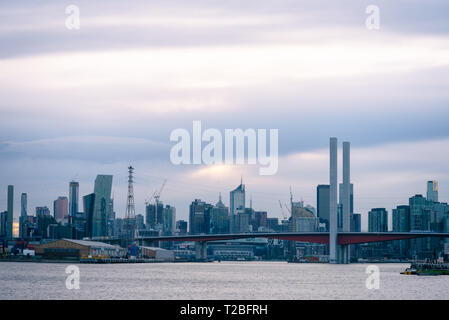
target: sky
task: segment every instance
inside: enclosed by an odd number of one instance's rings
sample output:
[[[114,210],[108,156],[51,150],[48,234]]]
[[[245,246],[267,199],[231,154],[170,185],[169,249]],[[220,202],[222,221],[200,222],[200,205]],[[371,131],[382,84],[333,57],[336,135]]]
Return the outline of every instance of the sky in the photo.
[[[225,204],[229,205],[229,192],[243,180],[247,191],[247,206],[251,197],[255,210],[266,210],[271,217],[283,217],[278,202],[288,203],[290,185],[295,199],[316,206],[316,185],[328,183],[328,143],[331,136],[351,142],[351,181],[354,185],[355,211],[362,214],[362,229],[367,229],[367,212],[373,207],[384,207],[391,211],[396,205],[407,204],[410,195],[425,194],[426,180],[439,180],[441,201],[449,202],[449,18],[449,4],[446,0],[347,1],[212,1],[99,1],[0,1],[0,191],[0,210],[6,210],[6,185],[15,185],[15,219],[20,215],[20,193],[28,192],[28,210],[32,215],[36,206],[49,206],[59,196],[68,196],[68,183],[73,179],[80,182],[80,196],[93,192],[96,174],[112,174],[115,208],[118,218],[125,215],[127,186],[127,166],[135,167],[135,200],[137,213],[144,213],[145,201],[168,179],[160,199],[177,208],[177,219],[188,219],[188,205],[195,197],[215,204],[221,191]],[[259,176],[257,165],[212,166],[200,165],[173,165],[170,161],[170,132],[183,127],[191,133],[193,120],[200,120],[204,129],[279,129],[279,169],[274,176]],[[79,29],[68,29],[66,9],[70,4],[79,7]],[[368,29],[365,23],[370,14],[366,12],[368,4],[379,7],[379,29]]]

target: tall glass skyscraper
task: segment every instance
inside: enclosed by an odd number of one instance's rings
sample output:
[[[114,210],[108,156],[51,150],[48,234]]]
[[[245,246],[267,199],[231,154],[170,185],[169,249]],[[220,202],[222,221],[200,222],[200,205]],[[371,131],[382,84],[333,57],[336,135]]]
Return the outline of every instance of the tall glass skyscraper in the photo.
[[[69,185],[69,214],[70,216],[74,216],[78,213],[79,201],[79,183],[74,181],[71,181]]]
[[[93,212],[95,199],[95,195],[96,194],[93,193],[83,196],[83,201],[84,211],[86,222],[85,236],[88,237],[92,237],[93,225]]]
[[[97,175],[95,182],[94,192],[95,196],[94,203],[92,221],[92,237],[102,237],[108,235],[108,230],[107,225],[109,213],[111,197],[112,187],[112,183],[113,175]]]
[[[438,202],[438,181],[428,181],[427,184],[427,200],[429,201]]]
[[[230,213],[231,217],[230,222],[230,233],[234,233],[235,223],[235,218],[238,213],[244,213],[245,211],[245,186],[241,181],[241,184],[234,190],[230,192]]]
[[[22,193],[21,196],[21,214],[19,218],[19,237],[21,237],[23,238],[27,236],[27,195],[26,193]]]
[[[6,239],[10,239],[9,240],[13,239],[13,216],[14,192],[14,188],[13,184],[8,186],[7,203],[7,211],[6,232]]]
[[[330,206],[330,186],[328,185],[318,185],[317,188],[317,215],[321,223],[325,223],[326,225],[326,230],[329,230],[329,226]]]
[[[27,195],[26,193],[22,193],[21,196],[21,215],[22,217],[27,216]]]
[[[368,216],[369,217],[368,226],[369,232],[388,232],[388,213],[386,209],[384,208],[374,208],[369,211]]]

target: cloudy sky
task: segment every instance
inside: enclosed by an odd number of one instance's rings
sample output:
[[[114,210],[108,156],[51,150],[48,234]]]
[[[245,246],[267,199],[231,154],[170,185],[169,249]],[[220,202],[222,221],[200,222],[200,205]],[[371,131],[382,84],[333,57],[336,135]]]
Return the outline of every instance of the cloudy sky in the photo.
[[[118,216],[124,216],[128,164],[135,166],[136,180],[135,189],[136,211],[143,214],[145,201],[167,179],[161,200],[176,207],[178,218],[187,219],[190,200],[198,198],[215,203],[221,191],[225,202],[229,204],[229,191],[238,184],[242,175],[255,209],[268,211],[270,216],[282,217],[277,200],[288,202],[290,185],[296,198],[316,207],[316,185],[328,182],[328,138],[334,136],[352,143],[352,181],[355,186],[355,211],[362,213],[365,229],[367,212],[374,207],[391,208],[408,202],[408,196],[425,192],[425,181],[435,179],[440,182],[440,200],[449,202],[449,3],[445,0],[347,1],[212,1],[0,1],[0,190],[0,210],[6,209],[7,184],[15,184],[16,194],[15,218],[20,214],[20,193],[28,192],[30,214],[36,206],[50,205],[59,196],[68,195],[68,184],[71,179],[79,180],[81,196],[92,192],[96,174],[114,174],[115,208]],[[201,120],[203,128],[269,128],[279,129],[279,170],[275,176],[258,176],[258,166],[237,166],[173,165],[170,161],[170,132],[178,127],[192,131],[192,120]],[[370,30],[365,26],[367,5],[378,5],[380,12],[380,30]],[[80,9],[80,29],[66,28],[66,6],[74,4]]]

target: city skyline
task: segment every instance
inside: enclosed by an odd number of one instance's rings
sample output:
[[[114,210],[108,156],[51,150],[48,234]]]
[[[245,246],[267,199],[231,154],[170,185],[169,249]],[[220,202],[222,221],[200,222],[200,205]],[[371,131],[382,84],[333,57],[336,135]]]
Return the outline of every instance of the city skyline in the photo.
[[[369,213],[374,209],[381,208],[385,208],[388,213],[388,222],[389,230],[391,230],[393,225],[393,210],[402,205],[406,205],[410,197],[417,195],[421,195],[424,197],[429,197],[443,203],[447,201],[441,199],[441,195],[438,188],[439,184],[439,180],[428,180],[423,183],[426,187],[423,192],[411,193],[403,200],[395,203],[391,209],[389,209],[379,203],[379,205],[371,207],[365,212],[357,211],[355,205],[353,208],[353,201],[357,201],[357,197],[353,195],[354,184],[351,179],[350,187],[351,195],[350,201],[351,207],[350,212],[361,214],[362,219],[361,223],[362,231],[367,231],[368,227]],[[56,203],[62,199],[67,202],[65,205],[66,216],[67,218],[69,213],[68,204],[68,195],[72,189],[72,185],[76,184],[77,188],[79,188],[79,182],[71,180],[68,184],[69,193],[57,196],[57,199],[52,201],[53,206],[44,204],[34,207],[28,206],[28,197],[29,193],[19,192],[23,195],[17,198],[14,193],[14,219],[14,223],[18,223],[23,211],[23,197],[25,194],[25,201],[28,213],[32,215],[36,213],[34,209],[40,207],[53,207],[52,215],[55,215]],[[201,196],[196,198],[208,203],[213,203],[217,200],[229,208],[230,220],[233,216],[231,208],[231,203],[222,202],[221,191],[218,194],[216,199],[207,199]],[[279,218],[279,222],[284,218],[283,213],[279,215],[271,212],[267,208],[259,207],[256,210],[268,212],[268,218]],[[112,191],[111,194],[111,199],[115,200],[114,186],[112,183],[112,179],[113,175],[103,175],[97,175],[97,179],[107,178],[111,180],[109,183]],[[95,193],[85,194],[80,193],[78,203],[79,212],[86,212],[84,206],[80,204],[85,201],[82,199]],[[342,193],[343,183],[339,183],[342,178],[338,178],[338,204],[342,203],[344,197]],[[315,216],[318,216],[318,207],[317,198],[313,203],[305,202],[301,196],[301,201],[305,207],[307,204],[315,209]],[[240,183],[235,189],[227,190],[223,190],[229,192],[232,199],[232,193],[238,190],[243,186],[244,195],[246,192],[242,176]],[[168,197],[166,200],[162,200],[161,203],[176,208],[177,212],[184,210],[181,206],[181,209],[172,203]],[[253,201],[253,194],[251,191],[251,200],[247,203],[243,195],[243,199],[245,208],[252,207]],[[187,208],[187,215],[180,216],[179,214],[176,216],[177,220],[189,221],[189,213]],[[117,218],[124,218],[117,209],[114,206],[114,212]],[[327,186],[329,185],[324,183],[314,186],[315,192],[317,192],[318,187]],[[135,212],[138,214],[146,216],[146,204],[142,212]],[[14,190],[14,185],[9,185],[8,190]],[[189,207],[190,201],[184,205]],[[17,209],[16,201],[20,203]],[[15,214],[20,209],[20,215]],[[342,150],[339,149],[339,153],[343,154]],[[342,172],[338,172],[339,176],[342,175]],[[235,212],[243,212],[242,209]],[[59,220],[57,221],[62,221],[58,216]],[[343,161],[338,160],[339,163]],[[300,199],[293,199],[297,201]],[[190,200],[193,201],[194,197]],[[4,211],[2,208],[0,211]]]

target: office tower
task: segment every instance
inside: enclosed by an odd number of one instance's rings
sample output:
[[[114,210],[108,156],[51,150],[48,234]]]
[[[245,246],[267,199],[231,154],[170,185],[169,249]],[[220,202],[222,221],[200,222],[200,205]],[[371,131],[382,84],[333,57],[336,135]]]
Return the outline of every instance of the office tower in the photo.
[[[235,218],[235,222],[234,231],[236,233],[245,233],[250,232],[252,231],[251,220],[252,222],[253,209],[249,208],[247,208],[242,212],[238,212]]]
[[[210,210],[213,206],[199,199],[195,199],[190,205],[189,210],[189,229],[190,227],[189,234],[206,234],[210,232]]]
[[[428,200],[421,195],[415,195],[409,199],[410,213],[410,231],[430,231],[430,214],[432,210],[432,201]]]
[[[331,137],[329,146],[330,152],[330,179],[329,183],[330,187],[329,192],[329,199],[330,203],[329,208],[329,230],[330,234],[329,243],[329,263],[338,263],[337,258],[337,223],[338,225],[337,216],[337,191],[337,165],[338,167],[337,158],[337,138]]]
[[[431,219],[433,208],[434,202],[427,199],[421,195],[415,195],[409,199],[410,215],[410,231],[414,232],[431,231]],[[425,258],[429,258],[433,256],[433,251],[431,247],[431,241],[428,237],[423,239],[414,239],[410,240],[410,252],[414,258],[418,258],[421,259]]]
[[[254,214],[254,219],[252,223],[253,229],[253,231],[260,231],[259,229],[266,229],[267,227],[267,212],[265,211],[255,211]],[[264,230],[263,230],[262,231],[266,231]]]
[[[181,235],[186,235],[187,233],[188,225],[187,221],[182,220],[178,220],[176,223],[176,229],[180,236]]]
[[[93,227],[94,203],[95,205],[95,193],[92,193],[85,196],[83,196],[83,201],[84,213],[86,221],[86,236],[88,237],[92,237]]]
[[[27,216],[27,194],[22,192],[21,197],[21,214],[19,218],[19,238],[23,238],[27,237],[28,221]]]
[[[429,201],[438,202],[438,181],[428,181],[427,184],[427,200]]]
[[[92,237],[102,237],[107,236],[108,232],[107,227],[107,222],[109,214],[111,196],[112,188],[112,183],[113,175],[97,175],[95,182],[94,192],[95,196],[94,201],[92,221]]]
[[[137,214],[135,217],[136,220],[136,224],[137,230],[141,230],[145,229],[144,218],[145,217],[141,214]]]
[[[21,196],[21,215],[22,217],[26,217],[27,215],[27,195],[26,193],[22,193]]]
[[[78,212],[79,204],[79,183],[72,180],[69,184],[69,215],[71,216],[75,216]]]
[[[116,218],[114,221],[114,225],[113,236],[116,238],[120,238],[122,237],[123,227],[123,219],[119,218]]]
[[[116,213],[114,209],[114,199],[112,198],[109,203],[109,214],[108,219],[110,220],[114,220],[116,217]]]
[[[229,233],[229,209],[222,203],[221,193],[219,196],[219,200],[216,204],[210,211],[210,234],[218,234]]]
[[[431,205],[431,225],[430,227],[431,231],[436,232],[444,232],[445,227],[444,226],[447,219],[449,222],[449,205],[446,203],[437,202],[433,202]],[[449,238],[448,241],[449,243]]]
[[[11,240],[13,239],[13,220],[14,212],[13,214],[14,194],[14,186],[10,185],[8,186],[7,201],[7,212],[8,212],[7,216],[6,227],[6,231],[5,233],[6,239]]]
[[[392,225],[393,223],[392,230],[394,232],[410,232],[410,207],[406,205],[401,205],[396,207],[397,208],[392,210]],[[410,243],[409,240],[400,240],[394,242],[394,247],[399,256],[402,257],[408,256],[408,252],[410,247]]]
[[[325,223],[326,225],[326,230],[329,230],[329,223],[330,201],[330,186],[328,185],[318,185],[317,188],[317,215],[321,223]]]
[[[279,225],[279,219],[277,218],[267,218],[267,228],[272,231],[278,232],[280,228]]]
[[[388,213],[386,209],[384,208],[374,208],[370,210],[368,214],[369,218],[368,225],[369,232],[388,232]]]
[[[7,224],[8,212],[6,211],[4,211],[0,213],[0,238],[2,238],[6,237]]]
[[[42,214],[37,216],[37,231],[33,235],[39,236],[43,238],[49,238],[49,226],[57,224],[57,223],[53,216],[51,216],[48,211],[48,214]]]
[[[161,201],[157,201],[157,205],[155,204],[147,204],[146,207],[146,228],[149,229],[158,229],[162,228],[163,222],[164,224],[163,213],[164,209],[163,204]]]
[[[351,228],[351,232],[361,232],[361,214],[355,213],[353,213],[351,217],[352,221]]]
[[[68,215],[68,198],[66,197],[58,197],[58,199],[54,201],[54,217],[55,219],[58,223],[63,222],[67,219]]]
[[[234,233],[234,230],[236,222],[235,220],[238,213],[243,213],[245,209],[245,187],[241,180],[241,184],[234,190],[230,192],[230,217],[231,215],[230,224],[230,233]]]
[[[176,208],[172,206],[168,205],[166,205],[163,211],[163,231],[164,235],[172,235],[175,233],[176,227]]]
[[[397,208],[392,210],[392,220],[393,224],[392,229],[393,232],[409,232],[410,230],[410,207],[406,205],[401,205],[396,207]]]

